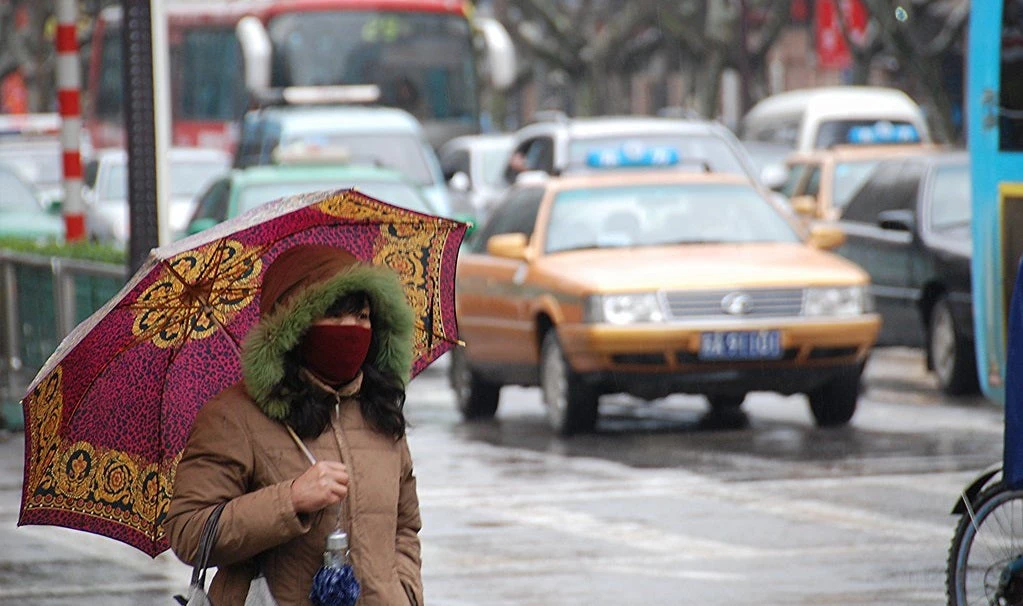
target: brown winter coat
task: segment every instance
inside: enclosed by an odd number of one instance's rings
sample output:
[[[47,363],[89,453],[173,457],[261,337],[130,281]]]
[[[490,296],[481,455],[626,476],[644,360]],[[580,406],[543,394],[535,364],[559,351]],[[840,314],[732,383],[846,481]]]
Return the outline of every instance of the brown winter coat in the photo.
[[[263,317],[247,339],[242,361],[245,380],[220,393],[199,412],[177,470],[173,498],[164,524],[173,550],[184,562],[194,563],[204,522],[218,503],[227,503],[219,521],[220,533],[209,564],[220,567],[209,589],[214,606],[243,604],[251,578],[261,569],[279,605],[306,605],[313,576],[322,563],[326,536],[336,527],[337,506],[309,515],[296,515],[290,496],[291,483],[311,465],[280,421],[295,402],[283,401],[269,389],[282,375],[284,353],[291,349],[311,323],[341,295],[358,290],[370,293],[373,329],[380,346],[369,354],[375,366],[407,379],[411,356],[411,314],[395,276],[364,267],[337,275],[350,260],[314,252],[288,262],[299,267],[285,278],[271,276],[274,266],[266,271],[263,294],[274,293],[276,303],[262,301]],[[356,397],[338,395],[339,415],[321,435],[304,441],[318,460],[342,461],[350,474],[343,526],[349,537],[352,565],[362,588],[359,606],[423,604],[419,533],[421,524],[412,463],[406,440],[382,434],[366,423]]]

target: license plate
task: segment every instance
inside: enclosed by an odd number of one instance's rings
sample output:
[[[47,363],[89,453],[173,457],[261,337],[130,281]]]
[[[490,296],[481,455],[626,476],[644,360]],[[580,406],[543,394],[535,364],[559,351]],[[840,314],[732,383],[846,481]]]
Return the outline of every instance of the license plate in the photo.
[[[768,360],[781,358],[783,353],[781,347],[780,330],[760,330],[752,331],[707,332],[701,334],[699,357],[702,360]]]

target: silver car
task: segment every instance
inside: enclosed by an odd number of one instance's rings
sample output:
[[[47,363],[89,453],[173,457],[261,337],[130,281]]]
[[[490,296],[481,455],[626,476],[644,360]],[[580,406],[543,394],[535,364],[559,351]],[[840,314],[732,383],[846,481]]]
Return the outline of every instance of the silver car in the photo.
[[[124,150],[102,150],[86,165],[84,190],[86,234],[91,241],[110,243],[115,246],[126,247],[129,239],[128,174],[127,155]],[[193,148],[172,148],[169,152],[170,194],[169,225],[172,239],[183,233],[196,207],[196,197],[213,180],[229,170],[232,156],[221,150]]]

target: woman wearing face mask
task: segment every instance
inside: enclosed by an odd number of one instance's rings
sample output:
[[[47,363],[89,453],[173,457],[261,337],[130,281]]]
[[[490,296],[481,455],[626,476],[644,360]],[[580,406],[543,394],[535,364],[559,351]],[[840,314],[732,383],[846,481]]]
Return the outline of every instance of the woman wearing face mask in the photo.
[[[208,591],[216,606],[244,603],[251,579],[262,572],[278,605],[308,604],[313,577],[322,563],[326,538],[339,524],[349,536],[350,562],[361,587],[360,605],[423,604],[420,564],[420,516],[411,459],[405,437],[404,388],[412,363],[413,316],[398,278],[388,269],[361,264],[348,252],[322,245],[294,246],[274,260],[264,275],[260,303],[260,320],[247,336],[242,353],[242,381],[213,398],[197,415],[176,473],[173,497],[164,525],[173,551],[185,562],[194,563],[205,522],[216,505],[226,503],[219,520],[219,533],[209,564],[220,568]],[[312,466],[303,445],[317,462]]]

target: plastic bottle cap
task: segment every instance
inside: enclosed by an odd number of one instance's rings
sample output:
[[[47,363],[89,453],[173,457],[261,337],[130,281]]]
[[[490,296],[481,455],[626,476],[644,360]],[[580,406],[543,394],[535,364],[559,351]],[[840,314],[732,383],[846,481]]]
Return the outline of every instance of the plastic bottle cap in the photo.
[[[339,530],[336,530],[329,535],[328,536],[326,542],[326,549],[329,551],[340,551],[348,549],[348,538],[347,534]]]

